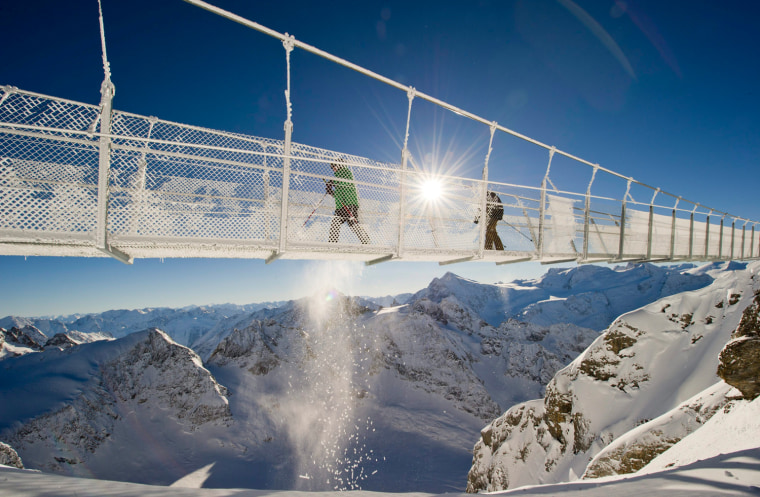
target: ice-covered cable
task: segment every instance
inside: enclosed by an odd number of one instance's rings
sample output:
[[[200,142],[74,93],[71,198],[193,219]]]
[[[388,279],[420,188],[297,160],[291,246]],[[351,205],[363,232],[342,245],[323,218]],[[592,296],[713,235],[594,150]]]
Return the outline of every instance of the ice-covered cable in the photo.
[[[101,40],[103,65],[105,80],[110,82],[111,78],[110,64],[109,63],[107,57],[106,45],[104,27],[104,22],[102,9],[101,0],[98,0],[99,12],[99,21]]]

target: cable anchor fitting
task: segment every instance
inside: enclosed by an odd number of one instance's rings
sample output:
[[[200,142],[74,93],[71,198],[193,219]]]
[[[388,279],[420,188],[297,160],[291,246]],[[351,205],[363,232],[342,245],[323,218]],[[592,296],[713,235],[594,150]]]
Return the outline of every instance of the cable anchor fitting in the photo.
[[[286,37],[282,42],[285,49],[288,53],[292,52],[295,46],[295,38],[293,35],[289,35],[286,31],[285,36]]]

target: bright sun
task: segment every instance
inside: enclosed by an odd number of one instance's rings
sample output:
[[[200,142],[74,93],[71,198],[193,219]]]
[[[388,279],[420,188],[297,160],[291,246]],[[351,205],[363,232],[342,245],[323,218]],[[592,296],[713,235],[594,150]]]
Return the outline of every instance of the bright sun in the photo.
[[[430,178],[423,181],[420,187],[421,189],[421,193],[424,199],[431,202],[435,201],[440,198],[443,192],[442,184],[440,180],[434,178]]]

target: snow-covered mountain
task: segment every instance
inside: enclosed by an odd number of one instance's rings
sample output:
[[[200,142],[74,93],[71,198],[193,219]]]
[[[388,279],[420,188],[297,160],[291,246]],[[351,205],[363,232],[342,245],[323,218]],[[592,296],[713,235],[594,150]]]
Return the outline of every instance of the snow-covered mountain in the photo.
[[[599,331],[603,330],[619,315],[659,299],[676,293],[697,289],[708,285],[713,279],[704,269],[695,269],[693,265],[673,266],[657,266],[650,264],[631,264],[612,268],[594,265],[562,269],[553,267],[542,277],[532,280],[517,280],[509,284],[483,285],[448,273],[411,297],[410,302],[425,298],[437,303],[453,296],[491,325],[496,326],[509,318],[544,326],[561,323],[569,323]]]
[[[13,357],[54,347],[60,349],[68,348],[79,344],[111,339],[110,335],[101,333],[82,333],[74,330],[63,333],[58,333],[49,338],[33,325],[27,324],[20,328],[14,326],[9,330],[0,327],[0,360],[6,357]]]
[[[2,375],[0,430],[3,440],[20,454],[26,467],[52,472],[97,476],[108,479],[121,479],[138,467],[144,479],[167,483],[163,468],[177,457],[186,457],[185,451],[198,451],[198,445],[207,445],[207,450],[215,450],[213,433],[224,430],[231,420],[226,392],[205,369],[194,352],[173,342],[164,332],[152,329],[113,341],[99,341],[62,350],[56,348],[5,360]]]
[[[756,262],[746,270],[739,264],[732,264],[723,271],[713,273],[717,278],[710,286],[664,298],[620,317],[578,357],[550,381],[543,399],[517,404],[484,428],[474,449],[473,462],[468,478],[468,491],[495,491],[533,484],[558,482],[632,472],[640,469],[658,456],[663,457],[718,412],[741,406],[742,393],[723,382],[718,375],[719,357],[734,333],[744,328],[744,334],[732,340],[745,363],[760,364],[757,342],[758,327],[757,314],[760,279],[755,277],[760,267]],[[733,371],[752,387],[745,369],[732,364],[740,359],[723,359],[722,370]],[[715,270],[717,265],[700,270],[704,272]]]
[[[61,333],[71,336],[72,332],[107,335],[116,338],[120,338],[136,332],[151,328],[160,328],[171,336],[177,343],[189,346],[200,336],[206,333],[221,322],[231,317],[252,312],[261,309],[274,308],[284,304],[284,302],[267,302],[258,304],[240,305],[229,304],[202,306],[190,306],[182,308],[152,308],[129,310],[114,310],[101,313],[52,318],[33,318],[9,316],[0,319],[0,327],[7,329],[34,326],[48,338]]]
[[[229,395],[229,418],[193,428],[192,443],[176,424],[190,415],[175,410],[162,420],[151,400],[164,398],[167,388],[157,379],[176,376],[168,369],[145,376],[127,394],[105,398],[102,373],[82,374],[80,386],[64,399],[56,389],[41,392],[46,407],[23,415],[14,411],[0,416],[0,440],[11,441],[29,467],[135,482],[166,484],[216,460],[204,481],[210,487],[331,489],[361,488],[389,491],[443,491],[463,488],[472,456],[470,449],[482,426],[513,404],[543,395],[547,382],[598,337],[598,331],[576,324],[597,322],[612,309],[625,307],[625,295],[636,301],[710,284],[712,269],[631,266],[613,269],[588,266],[552,271],[537,280],[495,285],[478,284],[448,273],[417,294],[396,299],[395,306],[327,291],[306,299],[240,313],[218,311],[212,320],[199,309],[118,312],[130,323],[120,326],[113,313],[77,321],[117,335],[139,324],[161,319],[179,338],[190,339],[181,325],[207,324],[193,328],[195,351],[206,361],[211,383]],[[45,412],[66,412],[71,408],[97,427],[94,435],[78,423],[88,447],[64,456],[51,447],[53,437],[37,442],[36,433],[48,422],[62,431],[61,422],[45,419]],[[127,334],[116,341],[35,353],[56,366],[44,376],[41,369],[30,378],[55,378],[62,370],[82,370],[80,363],[95,350],[119,350],[146,333],[172,340],[159,331]],[[0,382],[12,381],[36,359],[6,358],[0,371]],[[154,450],[168,458],[164,463],[141,455],[133,442],[136,426]],[[140,370],[126,368],[117,384],[127,386]],[[552,314],[565,316],[565,323],[541,324],[541,320]],[[91,404],[108,407],[103,413],[86,411]],[[19,399],[24,389],[12,389]],[[135,403],[141,409],[122,410]],[[112,463],[129,459],[130,465]],[[584,306],[573,292],[583,296]]]
[[[447,298],[453,298],[490,325],[497,327],[508,318],[543,326],[566,323],[601,331],[619,315],[662,297],[678,292],[699,288],[710,283],[711,277],[705,271],[691,270],[692,266],[655,266],[650,264],[632,265],[623,267],[588,266],[566,269],[551,268],[542,278],[534,280],[519,280],[506,284],[487,285],[464,279],[450,273],[433,280],[428,287],[414,294],[407,293],[394,296],[360,298],[365,302],[384,307],[393,307],[425,299],[438,303]],[[135,332],[155,327],[164,331],[177,343],[193,348],[205,359],[213,351],[217,344],[235,328],[245,327],[245,321],[264,318],[267,312],[286,306],[288,302],[265,302],[260,304],[192,306],[177,309],[159,308],[108,311],[103,313],[51,318],[34,318],[11,316],[0,318],[0,326],[4,329],[34,327],[48,338],[63,333],[81,343],[87,339],[73,337],[74,332],[119,338]]]

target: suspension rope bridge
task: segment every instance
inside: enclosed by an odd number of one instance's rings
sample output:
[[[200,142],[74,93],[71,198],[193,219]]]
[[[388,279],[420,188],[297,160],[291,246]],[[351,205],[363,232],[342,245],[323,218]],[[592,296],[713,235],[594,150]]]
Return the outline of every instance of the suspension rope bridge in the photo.
[[[184,1],[281,40],[285,49],[287,71],[285,136],[280,140],[208,129],[113,110],[113,92],[101,9],[100,22],[104,73],[99,106],[24,91],[10,86],[0,87],[0,255],[111,256],[129,264],[136,258],[201,257],[279,259],[350,259],[372,264],[390,260],[436,261],[442,264],[466,261],[488,261],[500,264],[532,260],[544,262],[699,261],[760,258],[757,222],[701,205],[620,174],[547,145],[282,34],[198,0]],[[405,92],[408,100],[406,131],[398,165],[293,142],[290,91],[290,53],[298,47]],[[488,127],[490,140],[480,179],[432,175],[418,167],[408,145],[414,99],[422,99]],[[546,171],[539,185],[521,185],[489,181],[488,168],[496,132],[507,134],[548,151]],[[560,155],[591,172],[586,191],[565,191],[556,187],[551,174],[552,159]],[[337,214],[325,188],[328,183],[354,191],[362,208]],[[620,181],[620,199],[591,192],[599,174]],[[635,201],[631,192],[632,186],[651,192],[651,200]],[[331,163],[350,171],[338,183]],[[501,215],[492,232],[486,218],[497,210]],[[345,220],[353,228],[336,231]],[[438,195],[428,195],[433,185]]]

